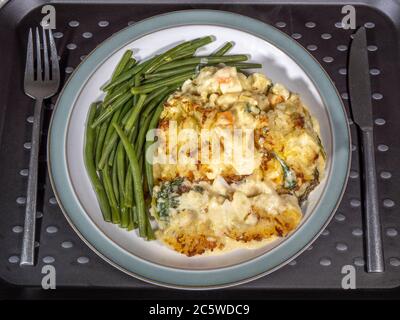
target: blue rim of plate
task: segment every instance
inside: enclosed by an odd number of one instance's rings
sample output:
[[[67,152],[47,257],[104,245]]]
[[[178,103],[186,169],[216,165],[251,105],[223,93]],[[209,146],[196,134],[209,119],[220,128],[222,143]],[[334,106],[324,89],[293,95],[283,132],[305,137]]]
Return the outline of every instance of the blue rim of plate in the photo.
[[[149,18],[126,28],[115,34],[96,48],[73,73],[60,94],[50,124],[48,144],[48,159],[50,180],[59,204],[65,216],[73,228],[87,245],[102,258],[117,268],[139,279],[162,286],[185,289],[206,289],[227,287],[250,281],[272,272],[284,265],[304,251],[318,236],[331,219],[342,197],[346,186],[351,160],[349,127],[345,110],[340,97],[330,78],[316,60],[300,45],[288,36],[275,28],[260,21],[237,14],[213,10],[187,10],[163,14]],[[334,173],[334,179],[328,179],[323,193],[314,211],[296,231],[274,248],[264,254],[245,262],[230,266],[216,269],[198,270],[178,269],[153,263],[142,259],[125,250],[109,239],[92,221],[83,208],[74,192],[68,173],[66,155],[66,139],[70,114],[76,98],[79,94],[84,84],[96,68],[117,50],[136,39],[159,30],[183,25],[213,25],[237,29],[254,35],[274,45],[291,57],[308,75],[318,90],[327,109],[333,137],[331,173]]]

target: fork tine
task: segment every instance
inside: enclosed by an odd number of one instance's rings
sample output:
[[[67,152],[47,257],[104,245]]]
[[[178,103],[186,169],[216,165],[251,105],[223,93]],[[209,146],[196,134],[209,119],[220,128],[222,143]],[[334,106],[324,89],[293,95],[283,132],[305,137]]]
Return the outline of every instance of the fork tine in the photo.
[[[59,67],[58,58],[55,41],[54,40],[51,29],[49,29],[49,39],[51,56],[52,72],[52,80],[57,82],[58,84],[60,80],[60,76]]]
[[[47,81],[49,80],[49,63],[48,52],[46,35],[45,28],[42,28],[43,49],[44,63],[44,80]]]
[[[32,28],[30,28],[28,37],[27,52],[26,58],[25,77],[25,81],[33,81],[34,79],[34,71],[33,52],[33,45]]]
[[[42,72],[41,53],[41,46],[39,32],[37,26],[36,29],[36,63],[37,61],[36,67],[37,81],[42,81]]]

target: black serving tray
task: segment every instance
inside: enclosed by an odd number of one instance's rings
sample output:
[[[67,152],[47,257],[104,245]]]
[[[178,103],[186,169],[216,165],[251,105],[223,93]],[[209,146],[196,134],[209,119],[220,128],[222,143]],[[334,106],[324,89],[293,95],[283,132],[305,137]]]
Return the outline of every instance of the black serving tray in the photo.
[[[340,289],[343,276],[341,267],[352,264],[356,270],[356,286],[360,289],[388,289],[400,286],[400,213],[398,207],[400,203],[400,148],[399,130],[400,108],[399,44],[400,6],[396,0],[384,1],[354,1],[358,26],[365,25],[367,29],[375,129],[376,159],[386,272],[379,274],[369,274],[365,271],[361,206],[362,202],[359,156],[359,141],[355,126],[349,119],[353,143],[351,174],[346,191],[337,213],[324,232],[310,248],[288,265],[261,279],[226,290],[242,295],[246,292],[267,292],[271,289],[289,290],[302,289]],[[112,267],[91,251],[79,238],[68,224],[55,200],[46,168],[46,133],[56,97],[46,102],[45,120],[40,165],[39,211],[37,241],[39,245],[36,266],[21,268],[18,262],[21,246],[30,140],[33,103],[23,92],[23,75],[25,60],[25,50],[28,28],[39,24],[42,17],[41,8],[47,1],[31,0],[12,0],[0,10],[0,239],[0,277],[4,283],[15,286],[40,286],[43,275],[41,271],[44,264],[53,264],[56,269],[57,288],[127,288],[141,292],[162,292],[159,287],[137,280]],[[340,28],[341,8],[347,3],[340,1],[313,2],[283,1],[279,3],[261,1],[222,1],[218,3],[207,1],[124,1],[115,2],[93,1],[51,1],[56,10],[56,38],[63,84],[85,56],[104,40],[127,25],[158,14],[178,10],[201,8],[231,11],[252,17],[273,25],[294,38],[311,52],[332,78],[348,111],[346,76],[347,53],[353,31]],[[67,44],[76,44],[76,49],[68,49]]]

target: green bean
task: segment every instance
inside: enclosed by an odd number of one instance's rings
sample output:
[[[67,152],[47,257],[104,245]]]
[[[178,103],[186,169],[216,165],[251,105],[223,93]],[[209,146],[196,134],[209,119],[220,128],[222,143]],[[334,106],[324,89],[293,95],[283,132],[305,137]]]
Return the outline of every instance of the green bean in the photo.
[[[231,64],[226,64],[229,66],[236,67],[238,69],[255,69],[262,68],[262,64],[256,63],[233,63]]]
[[[111,221],[111,211],[106,192],[102,183],[100,179],[97,174],[95,165],[93,152],[94,148],[94,129],[90,127],[94,118],[96,111],[97,104],[95,103],[91,105],[86,126],[85,141],[84,160],[86,168],[88,174],[97,197],[103,217],[104,221]]]
[[[132,213],[133,221],[134,225],[136,225],[137,227],[138,223],[138,212],[136,206],[135,206],[131,209]]]
[[[104,187],[110,204],[111,210],[111,221],[117,225],[120,221],[120,215],[113,190],[112,181],[111,176],[110,178],[109,167],[107,166],[101,171],[102,173],[104,183]]]
[[[135,75],[134,80],[134,87],[140,86],[141,82],[141,79],[142,75],[143,74],[139,73]],[[136,105],[138,101],[138,97],[135,95],[133,98],[133,102],[135,106],[136,106]]]
[[[134,66],[135,66],[137,62],[134,58],[130,58],[123,71],[126,71],[130,69]]]
[[[121,224],[120,224],[122,228],[127,228],[129,227],[130,219],[130,209],[125,207],[121,208]]]
[[[125,198],[124,199],[124,205],[127,207],[132,208],[134,203],[133,196],[133,178],[128,160],[127,166],[126,164],[127,169],[125,173],[126,174],[125,178],[124,193]],[[129,142],[134,143],[138,131],[138,127],[137,122],[133,130],[131,130],[129,137]]]
[[[125,163],[125,156],[124,149],[121,143],[119,143],[117,150],[117,156],[118,176],[118,180],[121,185],[124,185],[125,183],[125,170],[126,172]]]
[[[129,217],[129,222],[127,227],[127,231],[130,231],[136,228],[136,227],[133,222],[133,217],[132,210],[131,208],[127,208],[128,213]]]
[[[119,187],[118,180],[117,163],[116,165],[117,159],[116,155],[114,155],[113,160],[113,161],[111,164],[111,170],[112,170],[111,174],[113,190],[117,205],[119,206],[120,200]]]
[[[132,50],[126,50],[116,67],[112,75],[111,80],[114,80],[121,74],[125,67],[127,63],[128,63],[132,56]]]
[[[214,56],[198,56],[179,60],[168,63],[158,68],[158,72],[162,71],[167,70],[175,69],[180,67],[189,65],[208,64],[226,63],[233,62],[239,62],[248,60],[248,57],[245,55],[230,55],[228,56],[220,56],[222,57]]]
[[[150,222],[151,221],[147,220],[147,231],[146,229],[147,233],[147,239],[150,240],[155,240],[156,238]]]
[[[104,106],[107,107],[119,98],[129,90],[130,86],[130,84],[129,83],[125,83],[120,86],[115,88],[116,89],[109,93],[111,94],[107,94],[103,102]]]
[[[106,164],[108,160],[110,155],[113,151],[115,149],[118,138],[118,134],[116,133],[114,128],[112,124],[117,122],[117,120],[115,121],[111,121],[109,130],[108,130],[104,144],[101,157],[99,163],[99,168],[103,168],[105,164]],[[122,125],[126,125],[125,124],[133,110],[134,109],[131,109],[123,116],[121,121],[120,121]],[[113,119],[114,120],[114,116]]]
[[[178,53],[186,50],[195,49],[209,43],[213,41],[212,37],[207,36],[207,37],[200,38],[195,40],[185,42],[178,45],[173,48],[168,50],[162,54],[156,59],[154,60],[152,64],[143,69],[143,73],[151,73],[158,69],[160,66],[173,60]]]
[[[108,120],[104,122],[101,124],[99,132],[98,137],[96,144],[97,144],[96,147],[95,160],[96,168],[100,169],[99,164],[102,153],[104,143],[107,131],[109,124],[111,121],[111,119],[108,119]]]
[[[132,208],[134,204],[133,195],[133,178],[130,167],[128,164],[128,170],[126,171],[125,184],[124,192],[125,196],[124,201],[124,205],[129,208]]]
[[[130,132],[134,126],[135,123],[144,105],[145,100],[147,95],[145,94],[141,94],[139,97],[138,101],[128,119],[125,125],[125,130],[126,132]]]
[[[233,43],[231,42],[227,42],[226,44],[219,49],[212,54],[212,56],[222,56],[227,52],[233,47]]]
[[[137,154],[139,154],[143,147],[143,146],[148,128],[150,124],[152,114],[149,115],[149,116],[144,119],[143,123],[140,127],[136,143],[135,144],[135,150]]]
[[[110,90],[114,88],[118,85],[130,79],[142,69],[142,65],[141,64],[137,64],[130,68],[130,69],[123,72],[117,77],[112,81],[103,85],[100,89],[105,92]]]
[[[168,70],[166,71],[149,74],[146,74],[145,77],[146,80],[150,80],[155,78],[159,78],[157,80],[160,78],[164,78],[174,76],[183,73],[196,70],[195,69],[195,67],[190,65],[190,66],[183,67],[178,69]]]
[[[112,116],[114,112],[120,108],[131,98],[132,94],[128,92],[124,94],[119,98],[112,104],[96,119],[92,125],[93,128],[100,124],[107,119]]]
[[[150,146],[152,145],[153,141],[146,141],[144,150],[145,160],[145,171],[149,192],[152,196],[153,184],[153,179],[152,160],[151,162],[147,161],[147,152]],[[149,127],[149,131],[156,128],[159,120],[159,118],[163,110],[165,100],[163,100],[159,105],[153,115],[150,122]]]
[[[156,98],[162,95],[169,90],[168,89],[167,87],[162,87],[164,88],[160,88],[160,90],[156,90],[152,92],[148,95],[147,96],[145,102],[143,103],[147,106],[148,104],[153,102],[153,99],[156,100],[155,98]]]
[[[169,87],[167,87],[168,91],[167,90],[165,94],[159,96],[158,99],[155,99],[147,105],[146,106],[144,110],[143,110],[141,114],[141,119],[142,117],[145,118],[149,116],[149,115],[154,109],[161,101],[165,101],[165,99],[169,97],[172,93],[176,91],[176,89],[182,85],[183,83],[184,82],[179,82],[181,83],[177,83],[175,86]]]
[[[148,93],[161,87],[175,84],[185,80],[188,79],[194,75],[194,72],[190,72],[166,79],[162,79],[149,84],[143,85],[139,87],[135,87],[131,88],[131,93],[135,95],[136,94],[141,94]]]
[[[137,157],[135,151],[128,138],[120,127],[116,124],[114,124],[115,129],[119,136],[122,142],[126,152],[128,158],[130,163],[130,167],[133,175],[133,181],[135,198],[135,202],[137,206],[139,223],[139,235],[142,237],[147,237],[148,231],[147,224],[149,223],[147,215],[145,209],[144,197],[142,185],[142,179],[140,171]]]

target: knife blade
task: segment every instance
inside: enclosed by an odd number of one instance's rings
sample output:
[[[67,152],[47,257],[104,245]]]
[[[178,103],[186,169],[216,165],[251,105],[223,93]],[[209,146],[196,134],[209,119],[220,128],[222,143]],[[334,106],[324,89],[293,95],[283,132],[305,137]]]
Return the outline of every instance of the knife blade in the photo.
[[[361,148],[363,161],[363,170],[364,204],[363,208],[365,219],[366,241],[367,272],[384,272],[384,264],[378,201],[378,192],[376,174],[373,131],[373,121],[371,95],[371,88],[369,74],[369,67],[367,45],[366,30],[364,27],[360,27],[355,34],[351,44],[349,60],[349,71],[348,84],[349,90],[351,111],[354,122],[358,126],[362,140]]]

